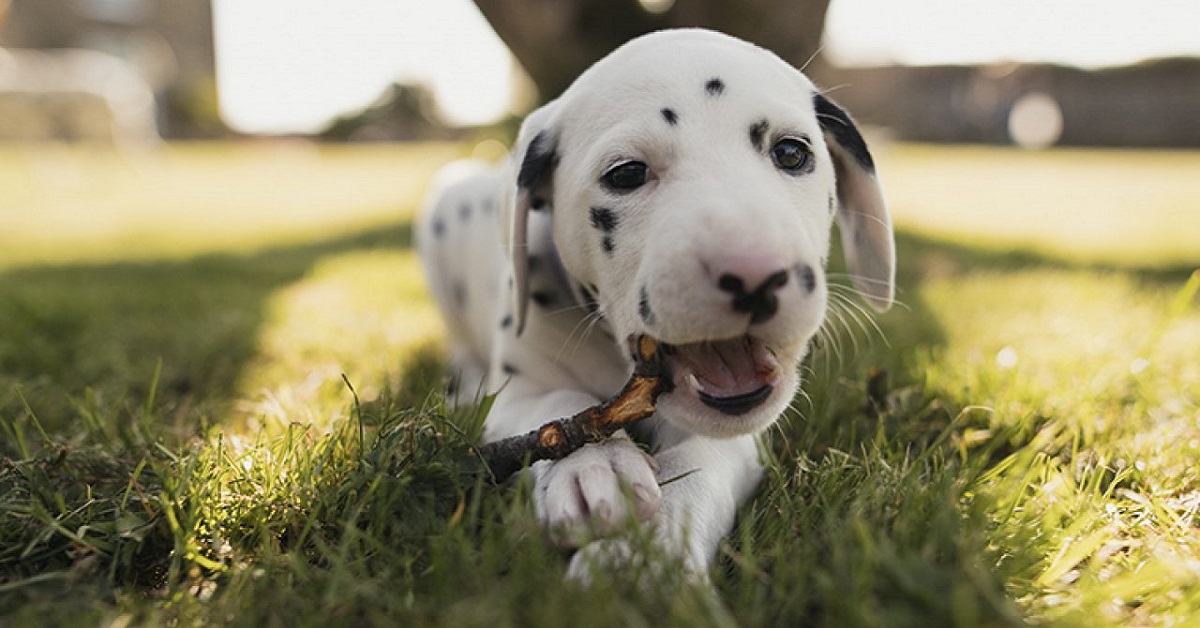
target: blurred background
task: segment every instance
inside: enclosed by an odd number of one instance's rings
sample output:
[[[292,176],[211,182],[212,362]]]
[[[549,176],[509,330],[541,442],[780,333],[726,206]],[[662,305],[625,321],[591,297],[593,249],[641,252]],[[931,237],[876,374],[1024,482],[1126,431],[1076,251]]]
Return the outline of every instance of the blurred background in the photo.
[[[411,220],[427,182],[441,165],[465,156],[499,159],[524,113],[558,94],[587,65],[637,34],[666,27],[704,25],[756,42],[801,67],[860,120],[868,134],[903,244],[901,266],[913,272],[900,300],[916,301],[917,281],[972,262],[930,250],[931,242],[1076,265],[1182,273],[1200,264],[1200,1],[1154,0],[1132,5],[1114,0],[790,0],[150,0],[0,0],[0,384],[16,382],[44,404],[85,389],[137,397],[158,384],[183,404],[216,399],[215,417],[343,411],[342,371],[366,388],[389,386],[413,351],[441,334],[411,249]],[[9,386],[0,386],[0,409],[22,407]]]
[[[978,1],[801,0],[785,3],[756,0],[444,0],[360,0],[337,4],[311,0],[0,0],[0,139],[135,142],[271,134],[355,140],[402,140],[460,137],[462,128],[488,126],[555,96],[586,66],[625,40],[664,27],[699,25],[719,29],[763,45],[807,70],[864,121],[886,127],[895,139],[993,144],[1184,147],[1200,145],[1200,126],[1193,121],[1200,102],[1200,5],[1190,0],[1159,0],[1133,6],[1113,0],[1016,0],[1002,4]]]

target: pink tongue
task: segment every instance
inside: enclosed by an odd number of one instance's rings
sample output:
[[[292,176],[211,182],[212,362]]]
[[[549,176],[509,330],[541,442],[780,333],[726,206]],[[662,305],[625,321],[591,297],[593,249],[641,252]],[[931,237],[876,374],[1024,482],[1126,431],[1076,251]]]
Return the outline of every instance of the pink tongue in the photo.
[[[733,397],[757,391],[765,386],[777,384],[779,379],[779,365],[775,357],[756,340],[741,338],[726,341],[698,343],[677,346],[676,358],[684,376],[689,371],[695,375],[704,392],[715,397]]]

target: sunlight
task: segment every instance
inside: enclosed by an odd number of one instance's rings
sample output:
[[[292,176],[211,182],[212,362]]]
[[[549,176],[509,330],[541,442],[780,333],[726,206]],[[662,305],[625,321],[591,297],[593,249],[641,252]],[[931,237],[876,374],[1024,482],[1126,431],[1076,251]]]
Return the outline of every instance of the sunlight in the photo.
[[[913,0],[905,3],[885,0],[833,0],[827,19],[826,51],[835,62],[850,65],[899,64],[921,65],[989,63],[1007,61],[1059,63],[1089,68],[1133,63],[1146,58],[1200,55],[1200,38],[1195,35],[1200,19],[1200,2],[1189,0],[1164,0],[1133,5],[1115,0],[1011,0],[1001,3],[984,0]]]
[[[341,376],[344,372],[363,403],[374,401],[385,387],[395,387],[409,358],[419,347],[436,342],[442,336],[442,325],[427,292],[415,253],[390,249],[350,253],[324,259],[303,279],[278,291],[268,299],[268,313],[257,343],[259,352],[244,371],[238,390],[239,405],[231,423],[257,429],[275,430],[296,421],[314,424],[325,430],[347,414],[351,397]]]
[[[213,11],[221,114],[232,127],[249,133],[316,132],[335,115],[369,106],[391,84],[398,81],[424,84],[435,92],[441,113],[453,124],[470,125],[493,121],[510,110],[514,97],[512,58],[472,4],[466,0],[430,2],[419,0],[361,0],[349,11],[345,5],[314,0],[213,0]]]

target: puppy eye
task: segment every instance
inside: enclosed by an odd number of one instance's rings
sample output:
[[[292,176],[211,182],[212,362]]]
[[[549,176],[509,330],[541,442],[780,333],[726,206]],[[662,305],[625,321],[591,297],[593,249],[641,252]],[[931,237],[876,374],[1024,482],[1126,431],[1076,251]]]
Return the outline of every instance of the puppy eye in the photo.
[[[792,138],[782,138],[771,147],[771,157],[773,162],[779,169],[790,172],[797,172],[810,170],[812,155],[807,145],[798,139]]]
[[[631,191],[640,187],[645,184],[648,178],[648,168],[646,164],[638,161],[626,161],[613,166],[603,175],[602,180],[605,186],[614,191],[621,192]]]

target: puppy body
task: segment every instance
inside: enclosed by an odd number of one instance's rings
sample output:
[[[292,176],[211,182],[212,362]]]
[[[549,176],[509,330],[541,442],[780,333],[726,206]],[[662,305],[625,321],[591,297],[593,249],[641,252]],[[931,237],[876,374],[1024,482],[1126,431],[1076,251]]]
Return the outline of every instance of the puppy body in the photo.
[[[484,426],[489,441],[522,433],[612,396],[628,378],[627,340],[645,333],[666,344],[674,389],[660,398],[656,414],[637,429],[652,457],[623,434],[604,444],[586,447],[561,461],[533,466],[538,515],[564,544],[583,545],[572,560],[571,573],[585,577],[591,560],[627,560],[629,549],[620,539],[596,540],[632,516],[652,521],[662,546],[702,574],[760,476],[755,437],[782,415],[800,386],[798,366],[824,317],[828,295],[824,274],[833,221],[838,220],[849,269],[861,294],[878,310],[891,304],[894,281],[892,230],[868,150],[850,118],[797,70],[765,50],[710,30],[661,31],[633,40],[587,70],[563,95],[526,118],[510,163],[439,184],[418,221],[418,243],[434,294],[446,319],[459,400],[472,400],[479,391],[501,390]]]

